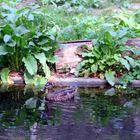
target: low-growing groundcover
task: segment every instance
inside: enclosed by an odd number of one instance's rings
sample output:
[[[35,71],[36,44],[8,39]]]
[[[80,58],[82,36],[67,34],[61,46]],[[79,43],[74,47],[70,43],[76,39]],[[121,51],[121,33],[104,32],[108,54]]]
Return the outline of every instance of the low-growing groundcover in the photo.
[[[137,0],[42,0],[40,1],[38,0],[39,3],[43,5],[50,4],[57,6],[64,6],[71,7],[86,8],[101,8],[106,7],[111,5],[115,5],[113,4],[125,7],[128,7],[130,3],[135,1]]]
[[[18,10],[9,6],[5,4],[1,6],[0,13],[0,64],[0,69],[1,69],[5,68],[1,72],[1,79],[3,80],[10,71],[23,71],[24,73],[25,82],[28,84],[29,83],[41,82],[45,83],[46,79],[49,78],[50,74],[50,70],[48,65],[47,64],[55,62],[55,58],[53,54],[54,50],[58,47],[56,42],[58,26],[52,21],[52,19],[40,10],[37,6],[32,7],[28,8],[25,8]]]

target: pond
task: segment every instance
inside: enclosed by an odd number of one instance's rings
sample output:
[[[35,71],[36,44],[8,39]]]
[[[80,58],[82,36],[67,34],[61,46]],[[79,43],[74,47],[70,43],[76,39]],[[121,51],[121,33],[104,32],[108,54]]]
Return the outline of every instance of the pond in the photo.
[[[140,136],[140,88],[118,89],[111,88],[106,89],[102,88],[79,88],[77,93],[74,99],[66,102],[50,102],[43,99],[45,95],[37,94],[37,90],[32,88],[24,88],[20,87],[8,88],[3,86],[0,90],[0,140],[95,140],[93,139],[100,140],[138,140]]]

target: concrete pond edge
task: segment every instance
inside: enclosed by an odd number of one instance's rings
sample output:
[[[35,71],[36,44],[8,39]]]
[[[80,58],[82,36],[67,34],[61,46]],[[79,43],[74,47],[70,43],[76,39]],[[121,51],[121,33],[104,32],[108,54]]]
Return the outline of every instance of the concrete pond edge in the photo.
[[[99,78],[86,78],[82,77],[74,78],[64,78],[56,77],[52,77],[48,80],[51,82],[55,85],[62,86],[71,86],[86,87],[98,87],[105,86],[109,86],[109,83],[105,80],[103,80]],[[129,84],[128,82],[128,86],[133,87],[140,87],[140,80],[132,80]],[[118,79],[115,80],[115,85],[120,85],[121,83],[120,84]]]
[[[99,78],[92,78],[76,77],[68,77],[64,78],[55,76],[51,76],[49,80],[48,81],[53,83],[56,86],[71,86],[86,87],[103,87],[110,86],[108,82],[105,80],[103,80]],[[12,85],[25,85],[25,82],[23,77],[10,77]],[[140,80],[133,80],[127,84],[129,85],[127,86],[134,87],[140,87]],[[120,84],[118,79],[115,79],[115,85],[120,85],[121,83]]]

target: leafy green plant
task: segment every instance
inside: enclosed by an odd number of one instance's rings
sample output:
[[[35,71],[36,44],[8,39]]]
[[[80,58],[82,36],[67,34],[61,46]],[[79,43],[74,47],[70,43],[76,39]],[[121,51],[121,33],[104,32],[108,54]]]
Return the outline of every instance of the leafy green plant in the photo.
[[[105,78],[109,83],[109,84],[113,86],[115,83],[115,77],[120,77],[122,74],[127,72],[128,71],[132,71],[130,70],[136,67],[136,66],[139,67],[139,61],[135,61],[135,60],[131,55],[129,56],[122,55],[128,48],[124,45],[130,32],[129,28],[126,27],[121,25],[123,23],[105,23],[99,25],[96,31],[96,39],[92,41],[94,42],[92,43],[96,45],[92,48],[86,47],[82,50],[84,50],[81,54],[83,60],[77,67],[77,71],[76,75],[80,75],[81,76],[85,75],[86,76],[90,76],[95,77],[93,76],[99,77],[103,79]]]
[[[72,7],[79,6],[88,7],[92,7],[97,8],[101,7],[101,6],[103,2],[104,1],[96,0],[42,0],[41,2],[43,5],[48,4],[52,4],[57,6],[66,5],[68,4]]]
[[[53,55],[54,50],[57,48],[56,40],[58,27],[45,13],[41,12],[41,10],[37,10],[37,7],[27,8],[19,10],[12,8],[7,5],[3,5],[1,9],[0,18],[1,16],[0,24],[1,22],[0,29],[0,57],[3,64],[2,68],[3,67],[8,67],[13,71],[20,71],[21,69],[29,73],[27,74],[31,76],[29,77],[34,77],[38,72],[40,69],[43,73],[43,77],[44,75],[47,79],[48,78],[50,74],[50,70],[47,64],[48,63],[53,63],[55,62],[55,58]]]
[[[64,30],[61,31],[61,35],[62,34],[60,39],[65,40],[75,40],[86,39],[90,39],[94,38],[95,34],[95,31],[92,29],[96,28],[96,27],[98,23],[97,19],[96,17],[92,17],[82,18],[81,16],[82,20],[81,21],[80,17],[73,17],[73,23],[70,25],[62,29]]]
[[[112,0],[112,3],[116,4],[123,7],[128,8],[129,7],[131,2],[133,1],[131,0]]]
[[[16,7],[18,3],[19,4],[22,0],[11,0],[13,1],[5,0],[0,0],[0,4],[7,3],[9,5],[13,7]]]
[[[1,77],[2,83],[5,84],[7,83],[9,76],[9,72],[11,71],[7,68],[3,68],[1,71],[0,75]]]

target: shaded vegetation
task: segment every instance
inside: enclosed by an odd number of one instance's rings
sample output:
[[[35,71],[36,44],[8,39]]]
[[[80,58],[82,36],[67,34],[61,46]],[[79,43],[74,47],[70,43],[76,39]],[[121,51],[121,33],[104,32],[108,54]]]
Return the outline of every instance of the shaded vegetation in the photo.
[[[36,1],[32,6],[24,7],[20,9],[15,8],[23,1],[16,0],[11,2],[5,0],[1,2],[0,24],[0,58],[1,80],[5,83],[8,79],[8,74],[12,71],[20,71],[24,76],[26,84],[32,83],[37,85],[45,83],[46,79],[48,79],[51,74],[51,69],[56,61],[56,59],[53,54],[57,46],[58,41],[82,40],[91,39],[93,40],[93,48],[84,47],[82,55],[83,61],[78,65],[76,75],[83,76],[99,77],[103,79],[105,78],[113,86],[115,77],[120,77],[124,74],[125,80],[121,82],[124,84],[133,79],[139,79],[138,68],[139,70],[139,58],[135,60],[134,55],[139,55],[139,49],[135,47],[128,47],[125,45],[128,38],[140,37],[140,11],[124,10],[120,5],[119,13],[110,14],[110,10],[105,12],[103,11],[97,14],[93,14],[99,9],[94,9],[94,7],[99,8],[107,7],[104,5],[117,5],[122,3],[123,7],[127,7],[132,1],[123,0],[125,1],[114,0],[112,1],[109,0],[105,2],[96,0],[92,1],[77,0],[71,1],[57,0],[48,0]],[[130,49],[131,53],[127,55],[122,55]],[[123,73],[129,72],[129,77]]]

